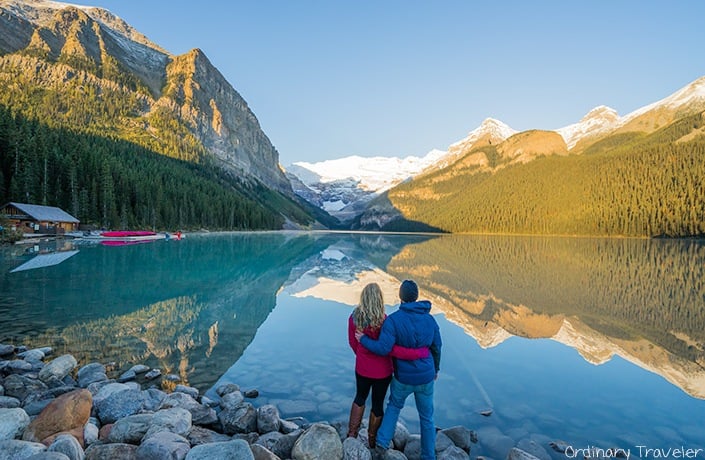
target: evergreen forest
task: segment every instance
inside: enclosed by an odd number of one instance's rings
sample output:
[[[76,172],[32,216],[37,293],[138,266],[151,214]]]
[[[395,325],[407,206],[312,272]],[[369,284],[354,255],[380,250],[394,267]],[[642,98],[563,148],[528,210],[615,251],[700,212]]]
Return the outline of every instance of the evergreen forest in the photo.
[[[0,200],[3,204],[12,201],[60,207],[86,224],[115,229],[144,228],[172,230],[205,228],[214,230],[281,229],[284,222],[282,212],[305,225],[313,220],[300,204],[253,181],[240,181],[202,158],[197,162],[165,156],[133,142],[48,125],[15,112],[0,104]]]
[[[526,164],[512,165],[486,170],[465,171],[455,174],[443,170],[401,185],[389,191],[388,198],[407,221],[422,222],[446,232],[461,233],[622,236],[637,237],[669,236],[676,237],[705,235],[705,152],[704,118],[702,113],[681,119],[651,134],[625,133],[610,136],[590,146],[580,155],[540,157]],[[468,155],[487,150],[491,155],[494,146],[472,150]]]

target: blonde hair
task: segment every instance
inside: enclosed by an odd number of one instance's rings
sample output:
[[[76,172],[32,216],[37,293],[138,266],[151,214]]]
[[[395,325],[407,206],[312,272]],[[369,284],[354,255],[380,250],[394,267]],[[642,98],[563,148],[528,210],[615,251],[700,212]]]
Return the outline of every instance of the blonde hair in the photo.
[[[359,306],[353,311],[353,317],[356,329],[361,331],[368,327],[375,329],[380,328],[385,318],[384,301],[382,292],[380,286],[376,283],[370,283],[365,286],[361,292]]]

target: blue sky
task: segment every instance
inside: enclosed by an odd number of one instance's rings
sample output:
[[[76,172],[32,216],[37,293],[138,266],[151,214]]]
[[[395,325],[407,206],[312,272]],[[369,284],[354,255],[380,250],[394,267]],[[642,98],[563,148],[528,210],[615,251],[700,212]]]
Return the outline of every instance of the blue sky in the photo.
[[[107,8],[174,55],[199,47],[246,100],[279,153],[284,167],[296,161],[318,161],[349,156],[421,156],[435,148],[443,150],[492,116],[518,130],[559,128],[579,121],[591,108],[607,104],[622,115],[662,98],[705,75],[705,1],[694,0],[677,1],[460,1],[378,0],[342,1],[306,0],[288,1],[81,0],[73,2]]]

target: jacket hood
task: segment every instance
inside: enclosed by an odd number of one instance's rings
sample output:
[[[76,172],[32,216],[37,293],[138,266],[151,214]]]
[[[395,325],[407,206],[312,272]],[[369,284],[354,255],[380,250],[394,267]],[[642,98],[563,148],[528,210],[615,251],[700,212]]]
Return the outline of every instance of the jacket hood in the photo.
[[[415,313],[429,313],[431,309],[431,302],[427,300],[420,300],[422,301],[408,302],[404,302],[400,304],[400,309]]]

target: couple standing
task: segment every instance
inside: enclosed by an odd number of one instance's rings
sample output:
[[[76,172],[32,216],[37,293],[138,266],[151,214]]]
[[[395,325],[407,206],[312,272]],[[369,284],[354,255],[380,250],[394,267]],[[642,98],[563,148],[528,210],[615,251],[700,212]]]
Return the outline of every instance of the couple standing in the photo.
[[[348,335],[350,345],[356,355],[356,395],[351,407],[348,436],[357,437],[368,396],[372,390],[372,405],[369,416],[368,431],[369,444],[372,449],[378,446],[385,449],[389,447],[393,437],[400,412],[408,396],[414,394],[420,422],[422,459],[434,459],[436,433],[433,418],[433,391],[440,365],[441,339],[438,324],[430,314],[431,302],[426,300],[418,301],[418,287],[414,281],[404,280],[399,289],[400,306],[398,310],[387,317],[384,310],[384,302],[380,286],[375,283],[368,284],[362,291],[359,304],[349,318]],[[384,418],[383,400],[391,382],[391,391]]]

